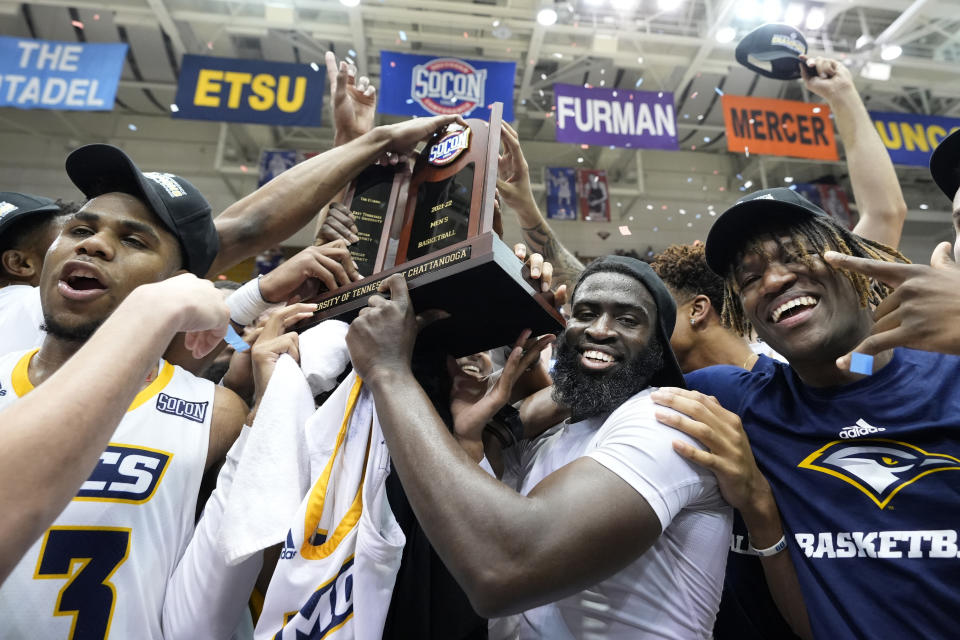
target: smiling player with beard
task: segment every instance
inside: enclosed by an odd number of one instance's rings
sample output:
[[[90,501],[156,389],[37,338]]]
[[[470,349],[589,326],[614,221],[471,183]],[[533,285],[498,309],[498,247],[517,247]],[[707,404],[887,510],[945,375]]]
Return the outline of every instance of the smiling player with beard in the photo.
[[[573,315],[564,334],[558,399],[570,403],[573,417],[532,442],[523,442],[504,451],[509,474],[519,480],[513,489],[484,472],[451,435],[413,375],[410,363],[418,327],[402,277],[390,277],[381,288],[390,290],[390,300],[375,295],[349,329],[347,340],[355,370],[372,392],[394,468],[427,537],[481,616],[492,617],[521,613],[519,638],[709,638],[719,600],[732,512],[722,500],[714,476],[677,456],[670,443],[682,435],[656,421],[649,385],[683,385],[683,378],[668,343],[676,312],[666,287],[644,262],[614,255],[592,263],[581,276],[572,298]],[[518,344],[511,353],[502,377],[509,380],[534,360],[545,341],[525,354]]]

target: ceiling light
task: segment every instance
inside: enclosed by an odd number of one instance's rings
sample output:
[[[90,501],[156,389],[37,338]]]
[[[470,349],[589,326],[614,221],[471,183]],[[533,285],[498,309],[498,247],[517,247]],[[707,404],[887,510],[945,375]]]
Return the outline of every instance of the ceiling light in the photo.
[[[764,21],[769,22],[775,22],[780,18],[782,11],[780,0],[763,0],[762,15]]]
[[[658,7],[660,11],[668,12],[678,8],[681,3],[681,0],[658,0]]]
[[[822,28],[825,22],[825,13],[823,7],[812,7],[807,14],[805,25],[806,30],[816,30]]]
[[[929,206],[927,204],[923,203],[924,204],[920,204],[919,207],[921,210],[925,210],[929,209]]]
[[[861,69],[860,74],[862,77],[873,80],[882,81],[886,81],[890,79],[892,68],[890,64],[882,62],[867,62]]]
[[[753,184],[751,180],[747,180],[743,185],[744,188],[747,189],[751,188],[753,185]]]
[[[902,48],[898,45],[884,45],[881,49],[881,58],[885,61],[891,61],[899,57],[902,53]]]
[[[738,20],[748,21],[754,19],[760,11],[759,3],[758,0],[740,0],[737,5],[735,14]]]
[[[730,26],[726,26],[721,28],[716,31],[715,37],[716,41],[720,43],[728,43],[734,40],[736,36],[736,29]]]
[[[784,15],[784,22],[792,26],[799,28],[804,21],[805,13],[805,6],[799,3],[793,2],[788,5]]]
[[[547,6],[540,9],[536,17],[538,23],[543,26],[550,26],[556,23],[558,18],[558,15],[555,9],[551,6]]]
[[[795,179],[791,176],[785,176],[784,178],[784,182],[790,184],[788,183],[792,183],[794,180]]]
[[[869,45],[873,41],[872,37],[866,34],[861,34],[855,42],[855,49],[859,50]]]
[[[359,5],[360,1],[361,0],[340,0],[340,3],[345,6],[350,7],[355,7]]]

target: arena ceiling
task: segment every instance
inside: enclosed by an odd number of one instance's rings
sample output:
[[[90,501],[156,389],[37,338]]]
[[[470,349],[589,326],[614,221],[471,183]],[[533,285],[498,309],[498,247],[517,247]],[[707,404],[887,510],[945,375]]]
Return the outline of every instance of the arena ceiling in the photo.
[[[544,165],[607,168],[620,216],[633,215],[653,199],[680,193],[695,200],[729,200],[744,183],[779,185],[788,177],[800,181],[831,173],[843,179],[844,166],[780,158],[748,158],[726,152],[719,93],[805,99],[802,84],[763,79],[734,63],[734,42],[722,44],[715,39],[719,29],[732,25],[742,37],[775,2],[782,13],[790,2],[773,0],[583,0],[555,3],[561,18],[548,28],[537,23],[538,0],[363,0],[353,9],[335,0],[47,0],[26,4],[1,0],[0,34],[62,41],[127,42],[130,48],[113,112],[88,114],[0,109],[0,130],[67,139],[71,142],[113,141],[139,135],[125,121],[151,122],[158,140],[196,139],[198,128],[171,126],[170,116],[182,53],[320,64],[326,49],[355,60],[361,72],[379,79],[379,51],[386,50],[517,61],[515,104],[518,126],[536,183]],[[798,0],[804,7],[824,10],[823,27],[805,31],[812,52],[844,58],[857,76],[859,89],[872,110],[960,116],[960,0]],[[555,143],[551,87],[555,82],[586,83],[596,86],[675,91],[681,153],[573,146]],[[331,144],[330,115],[324,112],[324,128],[306,128],[204,123],[211,139],[219,142],[214,170],[229,175],[256,163],[260,148],[325,149]],[[905,168],[900,172],[911,209],[929,197],[932,185],[924,170]],[[889,81],[869,80],[858,75],[867,62],[879,62],[882,46],[892,44],[902,46],[902,55],[892,61]],[[913,211],[913,223],[943,223],[942,217],[926,219],[927,212]],[[382,123],[396,120],[391,116],[378,116]]]

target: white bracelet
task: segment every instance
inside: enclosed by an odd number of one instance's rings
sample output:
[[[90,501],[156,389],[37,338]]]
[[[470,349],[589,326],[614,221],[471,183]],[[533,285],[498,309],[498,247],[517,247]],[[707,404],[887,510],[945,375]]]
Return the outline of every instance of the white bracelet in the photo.
[[[772,546],[762,549],[758,549],[753,546],[751,541],[749,545],[749,550],[761,557],[769,557],[778,554],[787,548],[787,543],[786,536],[782,534],[782,537]]]
[[[250,325],[263,313],[275,305],[264,300],[259,288],[259,277],[247,282],[234,292],[226,299],[226,303],[230,310],[230,316],[232,321],[242,326]]]

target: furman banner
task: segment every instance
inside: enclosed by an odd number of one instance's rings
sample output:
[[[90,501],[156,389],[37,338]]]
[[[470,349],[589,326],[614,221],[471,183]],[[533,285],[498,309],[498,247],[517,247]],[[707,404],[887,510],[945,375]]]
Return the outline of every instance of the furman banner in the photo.
[[[503,120],[510,121],[514,119],[513,100],[516,63],[406,54],[381,50],[381,83],[378,101],[378,111],[389,114],[426,116],[452,114],[487,119],[489,106],[496,102],[503,102]]]
[[[617,89],[585,88],[580,85],[554,84],[556,114],[556,140],[560,142],[638,148],[678,150],[673,94],[666,92],[653,92]]]
[[[191,55],[184,55],[176,96],[177,111],[171,115],[178,118],[295,126],[320,126],[323,96],[326,76],[305,64],[285,63]]]
[[[960,128],[960,119],[956,118],[914,114],[871,112],[869,114],[892,160],[896,164],[928,167],[931,153],[947,135]]]
[[[735,152],[784,156],[836,161],[838,157],[837,146],[828,106],[797,101],[724,95],[722,101],[728,150]]]
[[[6,106],[25,109],[88,110],[112,110],[128,44],[85,44],[47,41],[6,37],[0,37],[0,107]]]

